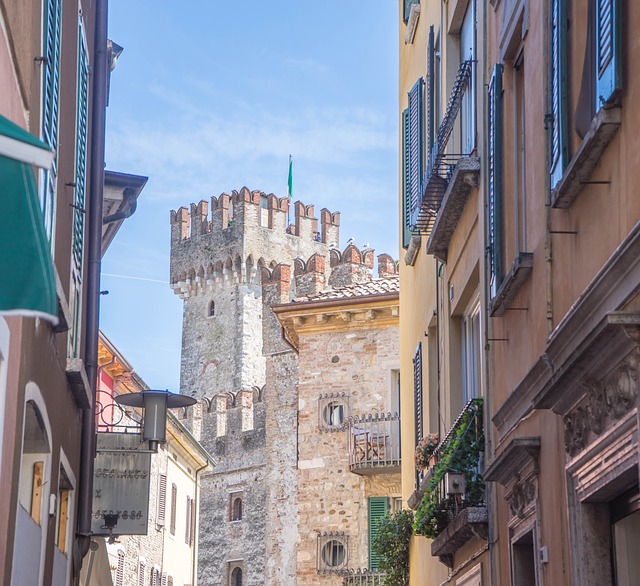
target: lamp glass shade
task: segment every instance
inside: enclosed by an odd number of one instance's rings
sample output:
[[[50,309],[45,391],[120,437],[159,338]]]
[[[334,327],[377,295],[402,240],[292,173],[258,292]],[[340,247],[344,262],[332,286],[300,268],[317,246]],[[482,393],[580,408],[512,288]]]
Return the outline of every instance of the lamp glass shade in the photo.
[[[143,440],[150,441],[164,442],[166,438],[166,428],[167,406],[168,393],[164,392],[152,392],[146,391],[143,395],[144,418],[143,435]]]

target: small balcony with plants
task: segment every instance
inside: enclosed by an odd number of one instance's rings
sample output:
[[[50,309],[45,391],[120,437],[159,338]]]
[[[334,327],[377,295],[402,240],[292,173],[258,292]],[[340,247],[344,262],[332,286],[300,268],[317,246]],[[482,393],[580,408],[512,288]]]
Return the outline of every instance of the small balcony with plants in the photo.
[[[429,435],[422,439],[417,446],[415,460],[417,469],[422,473],[419,477],[419,488],[414,495],[413,500],[417,506],[414,527],[416,533],[432,539],[432,554],[449,567],[453,567],[453,558],[456,552],[475,535],[486,539],[488,523],[487,510],[485,504],[485,485],[483,477],[484,443],[483,416],[483,403],[481,398],[471,399],[464,408],[445,437],[439,443],[437,436]]]
[[[400,419],[398,414],[384,413],[374,413],[376,414],[356,415],[348,419],[349,467],[351,472],[363,475],[400,473]]]

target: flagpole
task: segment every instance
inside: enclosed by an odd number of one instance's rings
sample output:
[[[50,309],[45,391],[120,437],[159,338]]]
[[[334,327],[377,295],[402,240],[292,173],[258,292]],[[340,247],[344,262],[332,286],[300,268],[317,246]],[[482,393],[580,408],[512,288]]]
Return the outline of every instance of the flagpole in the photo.
[[[292,156],[290,153],[289,158],[288,183],[287,184],[287,192],[289,200],[288,205],[287,226],[287,230],[290,225],[290,221],[291,207],[293,195],[293,189],[292,166]]]

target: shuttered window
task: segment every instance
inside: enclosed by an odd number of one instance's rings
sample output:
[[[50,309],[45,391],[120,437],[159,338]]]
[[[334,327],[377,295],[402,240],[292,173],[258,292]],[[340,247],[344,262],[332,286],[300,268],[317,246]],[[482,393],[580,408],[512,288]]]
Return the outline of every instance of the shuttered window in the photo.
[[[124,580],[125,553],[122,551],[118,551],[118,561],[115,576],[115,586],[123,586]]]
[[[423,435],[423,407],[422,374],[422,352],[421,343],[419,343],[416,349],[413,361],[414,365],[414,399],[415,421],[415,434],[416,446]]]
[[[88,117],[89,99],[89,60],[86,40],[82,18],[80,18],[79,27],[77,86],[77,103],[74,194],[73,209],[71,286],[70,303],[70,309],[72,320],[69,339],[69,356],[74,357],[79,357],[80,347],[82,292],[85,219],[86,191]]]
[[[378,570],[380,559],[378,555],[374,554],[372,547],[374,540],[378,533],[378,527],[380,520],[389,509],[389,501],[388,497],[370,497],[368,500],[368,518],[369,540],[369,568],[372,570]]]
[[[166,499],[167,479],[166,474],[159,474],[158,490],[157,513],[156,523],[160,526],[164,526],[166,517]]]
[[[176,518],[177,496],[177,488],[176,484],[172,484],[171,497],[170,520],[170,531],[171,535],[175,535],[176,529]]]
[[[423,119],[423,105],[424,81],[421,77],[415,84],[408,95],[408,111],[409,119],[408,123],[409,133],[409,194],[412,218],[411,222],[414,223],[414,217],[417,212],[420,201],[420,187],[423,171],[423,128],[424,124]]]
[[[402,143],[403,147],[402,156],[402,217],[403,221],[402,232],[402,244],[404,248],[408,247],[412,235],[411,226],[411,202],[410,179],[410,171],[409,110],[405,109],[402,114]]]
[[[62,22],[62,0],[46,0],[42,3],[44,7],[43,22],[43,59],[41,63],[43,84],[42,93],[43,97],[42,110],[42,137],[44,142],[50,146],[53,151],[57,154],[58,146],[59,96],[60,88],[60,53]],[[46,172],[45,183],[41,201],[46,233],[51,241],[53,230],[55,210],[57,175],[57,155],[55,155],[51,170]]]
[[[488,91],[488,111],[489,115],[488,126],[488,213],[489,217],[488,236],[488,245],[490,256],[490,289],[491,299],[495,297],[503,277],[502,268],[502,159],[503,122],[502,101],[502,83],[503,65],[497,64],[494,68]]]
[[[621,89],[621,29],[620,22],[621,0],[596,0],[596,97],[597,101],[596,111],[602,106],[615,101]]]
[[[550,114],[549,118],[550,130],[550,185],[552,190],[561,178],[568,162],[567,89],[567,27],[566,0],[551,0],[550,10],[551,22],[550,73]]]
[[[139,559],[138,576],[138,586],[145,586],[145,575],[146,565],[145,561],[141,559],[140,561]]]

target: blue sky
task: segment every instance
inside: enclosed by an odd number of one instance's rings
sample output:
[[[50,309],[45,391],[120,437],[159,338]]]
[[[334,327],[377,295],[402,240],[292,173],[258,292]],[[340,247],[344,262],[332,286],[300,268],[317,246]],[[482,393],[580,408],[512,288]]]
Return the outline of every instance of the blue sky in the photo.
[[[133,217],[126,220],[103,260],[102,288],[111,292],[101,298],[101,327],[150,386],[179,391],[181,328],[181,301],[169,290],[169,210],[245,186],[285,197],[289,154],[294,160],[294,199],[341,212],[341,249],[352,236],[359,247],[368,242],[378,253],[387,252],[398,258],[397,217],[397,68],[398,0],[373,0],[364,4],[335,0],[312,2],[285,0],[226,2],[219,0],[110,0],[109,37],[125,48],[112,75],[110,102],[107,115],[107,169],[149,176]]]

